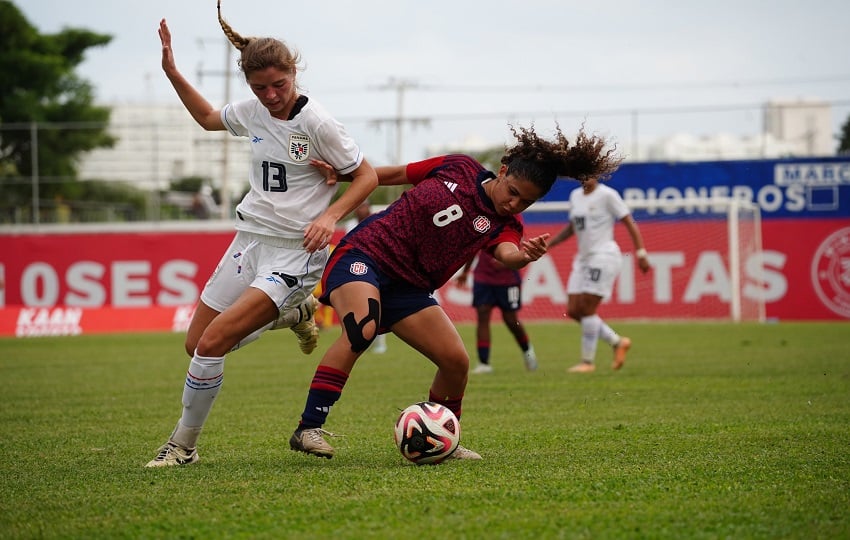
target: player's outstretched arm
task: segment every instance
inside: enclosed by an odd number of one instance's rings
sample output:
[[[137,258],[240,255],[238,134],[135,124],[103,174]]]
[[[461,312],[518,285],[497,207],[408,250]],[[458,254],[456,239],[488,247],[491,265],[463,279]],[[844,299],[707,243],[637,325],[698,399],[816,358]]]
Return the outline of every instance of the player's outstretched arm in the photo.
[[[642,273],[648,272],[650,268],[647,251],[644,246],[642,236],[636,223],[630,214],[621,219],[621,221],[627,229],[633,242],[637,259],[638,266]]]
[[[573,227],[571,222],[553,237],[548,241],[548,249],[550,249],[569,238],[569,237],[573,235]]]
[[[410,184],[406,172],[406,166],[383,166],[374,168],[378,178],[378,185],[384,186]],[[320,171],[325,178],[328,185],[333,185],[340,181],[345,182],[351,182],[353,178],[351,175],[340,175],[326,162],[314,159],[310,163]]]
[[[158,32],[162,47],[162,68],[187,110],[196,121],[200,125],[206,130],[211,131],[224,130],[225,128],[221,120],[220,111],[215,109],[185,78],[176,67],[171,44],[171,35],[165,19],[161,19]]]
[[[361,204],[378,185],[377,177],[374,168],[364,159],[359,166],[351,175],[351,186],[317,218],[306,227],[305,232],[304,248],[311,253],[327,246],[340,219]],[[312,159],[311,164],[319,170],[325,177],[328,184],[336,183],[328,181],[330,172],[336,175],[335,171],[325,163]]]
[[[407,165],[399,165],[397,166],[389,166],[377,167],[376,171],[378,175],[379,185],[385,186],[394,185],[400,185],[409,184],[410,182],[407,176]]]
[[[499,244],[494,251],[494,258],[509,268],[517,270],[523,268],[528,264],[539,259],[547,252],[547,241],[549,237],[549,232],[527,240],[523,240],[519,246],[509,242],[504,242]]]

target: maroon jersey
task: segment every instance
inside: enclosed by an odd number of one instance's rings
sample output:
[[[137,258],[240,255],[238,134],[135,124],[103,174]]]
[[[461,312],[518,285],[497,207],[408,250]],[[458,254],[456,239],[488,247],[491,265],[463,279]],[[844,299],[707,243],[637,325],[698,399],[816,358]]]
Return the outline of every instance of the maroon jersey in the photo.
[[[521,221],[515,215],[499,216],[481,184],[496,176],[470,157],[463,155],[448,155],[408,164],[406,171],[408,180],[414,185],[385,210],[374,215],[346,236],[344,241],[368,254],[388,275],[422,289],[435,290],[444,284],[469,260],[481,249],[492,247],[503,242],[511,242],[519,247],[523,229]]]
[[[519,271],[507,267],[492,256],[486,249],[479,253],[477,262],[473,270],[473,278],[474,282],[497,286],[514,286],[521,284],[521,277]]]

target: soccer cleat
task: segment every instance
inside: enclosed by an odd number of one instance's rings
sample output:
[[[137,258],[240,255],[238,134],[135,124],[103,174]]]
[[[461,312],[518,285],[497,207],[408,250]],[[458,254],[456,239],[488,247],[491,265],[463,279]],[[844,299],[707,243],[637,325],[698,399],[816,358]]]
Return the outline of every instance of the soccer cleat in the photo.
[[[271,329],[290,328],[298,324],[311,318],[319,306],[318,299],[311,294],[310,296],[297,306],[292,308],[287,308],[280,312],[279,316],[274,322]]]
[[[319,331],[314,319],[314,315],[319,303],[317,299],[311,294],[310,297],[298,307],[301,317],[301,321],[290,327],[298,338],[300,350],[305,354],[311,354],[317,345],[319,335]]]
[[[588,362],[582,362],[568,369],[568,373],[590,373],[595,371],[595,364]]]
[[[471,372],[474,374],[488,374],[493,372],[493,368],[490,364],[479,363]]]
[[[291,437],[289,442],[292,450],[330,459],[334,454],[334,449],[324,440],[323,435],[334,436],[335,435],[320,428],[308,428],[304,429],[296,430]]]
[[[458,445],[454,452],[449,456],[452,459],[479,460],[482,459],[481,455],[475,452],[460,445]]]
[[[621,369],[626,359],[627,353],[631,346],[631,340],[627,337],[621,337],[618,343],[614,348],[614,359],[612,363],[612,369],[617,370]]]
[[[144,466],[148,468],[157,467],[163,467],[192,464],[199,460],[199,456],[196,449],[185,449],[170,440],[160,448],[156,457]]]
[[[526,369],[529,371],[533,371],[537,369],[538,364],[535,352],[533,346],[529,345],[528,351],[523,352],[523,357]]]

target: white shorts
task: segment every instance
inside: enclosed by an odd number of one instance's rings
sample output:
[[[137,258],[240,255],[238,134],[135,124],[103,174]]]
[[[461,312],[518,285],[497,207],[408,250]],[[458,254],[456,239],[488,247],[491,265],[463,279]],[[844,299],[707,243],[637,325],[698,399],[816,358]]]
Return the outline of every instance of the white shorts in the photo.
[[[610,297],[615,282],[621,271],[623,255],[619,253],[597,254],[584,257],[575,257],[567,285],[567,294],[571,295],[585,293],[599,296],[604,299]]]
[[[319,282],[330,253],[328,248],[309,254],[303,247],[303,240],[281,238],[240,231],[238,231],[201,293],[201,302],[221,313],[234,303],[249,286],[263,291],[277,306],[279,310],[298,306],[311,294]]]

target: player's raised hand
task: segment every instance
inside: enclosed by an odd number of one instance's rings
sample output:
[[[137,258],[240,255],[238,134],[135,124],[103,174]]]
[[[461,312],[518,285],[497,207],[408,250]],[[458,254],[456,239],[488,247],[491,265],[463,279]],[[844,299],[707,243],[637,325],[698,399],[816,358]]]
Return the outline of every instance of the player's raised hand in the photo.
[[[336,220],[325,212],[306,227],[303,245],[307,252],[312,253],[318,250],[323,249],[329,245],[336,226]]]
[[[638,257],[638,266],[642,273],[645,274],[651,269],[651,266],[647,257]]]
[[[163,18],[160,23],[158,31],[162,46],[162,68],[166,73],[170,73],[176,71],[176,64],[173,56],[173,52],[171,46],[171,35],[165,19]]]
[[[549,233],[544,233],[544,234],[527,240],[523,240],[521,244],[521,248],[524,253],[524,257],[529,262],[538,260],[541,257],[547,252],[547,241],[550,235]]]
[[[338,180],[338,175],[335,169],[329,164],[323,161],[315,159],[311,159],[310,164],[318,170],[325,178],[327,185],[331,186],[336,184]]]

